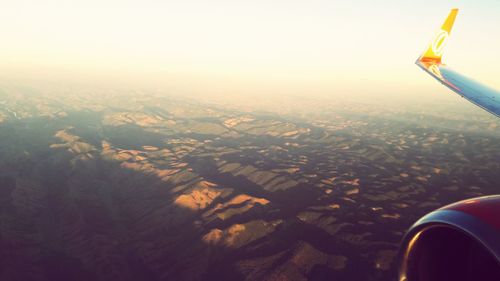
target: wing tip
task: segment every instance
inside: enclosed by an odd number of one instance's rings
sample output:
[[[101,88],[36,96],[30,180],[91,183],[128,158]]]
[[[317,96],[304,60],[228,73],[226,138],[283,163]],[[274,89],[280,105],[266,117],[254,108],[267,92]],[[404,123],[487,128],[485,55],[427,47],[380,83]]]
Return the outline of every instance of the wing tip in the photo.
[[[418,61],[424,62],[441,63],[441,59],[443,55],[445,46],[450,34],[459,10],[458,8],[452,8],[449,14],[445,21],[429,45],[426,51],[419,57]]]

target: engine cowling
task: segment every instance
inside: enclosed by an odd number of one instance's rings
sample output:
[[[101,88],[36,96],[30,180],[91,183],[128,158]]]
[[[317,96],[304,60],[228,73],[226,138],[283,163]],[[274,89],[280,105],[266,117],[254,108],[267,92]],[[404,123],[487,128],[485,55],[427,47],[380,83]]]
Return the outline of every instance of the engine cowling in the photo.
[[[419,220],[411,227],[405,236],[401,245],[400,254],[399,281],[442,281],[446,280],[461,281],[496,281],[500,280],[500,195],[477,198],[466,200],[446,206],[430,213]]]

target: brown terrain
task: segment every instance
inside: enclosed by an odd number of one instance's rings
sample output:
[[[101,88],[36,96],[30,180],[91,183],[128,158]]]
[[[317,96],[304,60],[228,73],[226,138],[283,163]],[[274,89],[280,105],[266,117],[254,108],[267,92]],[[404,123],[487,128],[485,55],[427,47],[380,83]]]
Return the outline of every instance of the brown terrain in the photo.
[[[399,243],[406,229],[421,216],[445,204],[469,197],[496,193],[499,181],[500,136],[496,129],[498,121],[482,115],[469,115],[467,121],[451,111],[440,117],[418,110],[406,111],[354,106],[321,107],[313,113],[291,114],[244,110],[182,99],[143,94],[89,94],[59,95],[51,93],[26,93],[14,87],[5,87],[0,97],[0,280],[344,280],[395,280],[396,257]]]

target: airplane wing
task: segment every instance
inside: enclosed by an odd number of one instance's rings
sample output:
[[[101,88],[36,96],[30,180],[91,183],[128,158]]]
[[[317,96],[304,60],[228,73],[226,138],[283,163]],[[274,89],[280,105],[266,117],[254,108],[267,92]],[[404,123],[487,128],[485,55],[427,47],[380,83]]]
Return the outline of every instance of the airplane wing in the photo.
[[[500,92],[487,87],[453,70],[441,62],[442,57],[445,45],[450,33],[459,9],[453,9],[444,23],[424,53],[417,59],[416,64],[432,76],[450,89],[469,101],[500,118]]]

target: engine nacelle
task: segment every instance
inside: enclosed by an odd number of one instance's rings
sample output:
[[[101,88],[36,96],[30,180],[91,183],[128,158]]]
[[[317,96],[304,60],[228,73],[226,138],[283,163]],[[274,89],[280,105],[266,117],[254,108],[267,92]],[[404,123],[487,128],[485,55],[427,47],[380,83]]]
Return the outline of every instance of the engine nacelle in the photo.
[[[470,199],[449,205],[428,214],[415,223],[406,234],[401,245],[399,260],[401,261],[399,271],[399,281],[442,281],[446,280],[461,281],[500,281],[500,195]]]

